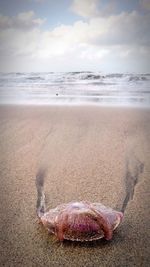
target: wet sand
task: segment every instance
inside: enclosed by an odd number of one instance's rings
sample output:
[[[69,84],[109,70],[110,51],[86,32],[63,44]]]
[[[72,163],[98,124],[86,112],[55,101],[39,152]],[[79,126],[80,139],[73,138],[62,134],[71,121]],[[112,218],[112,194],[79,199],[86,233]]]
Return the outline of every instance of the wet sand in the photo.
[[[149,201],[150,184],[149,180],[150,174],[150,110],[141,109],[86,107],[0,107],[0,231],[0,266],[60,266],[75,267],[82,266],[86,267],[113,266],[150,266],[149,255],[150,242],[148,236],[150,227],[149,214],[150,214]],[[60,243],[51,235],[46,232],[38,222],[36,215],[36,196],[35,177],[38,170],[42,166],[47,166],[48,169],[45,184],[47,206],[54,207],[61,203],[76,200],[88,200],[94,202],[100,202],[113,208],[121,209],[124,200],[131,186],[135,186],[132,191],[133,199],[127,205],[123,222],[115,232],[112,241],[102,240],[90,243],[80,243],[67,241]],[[133,179],[136,178],[135,167],[139,161],[143,167],[143,172],[138,175],[137,180],[131,183],[127,174],[127,160],[129,160]]]

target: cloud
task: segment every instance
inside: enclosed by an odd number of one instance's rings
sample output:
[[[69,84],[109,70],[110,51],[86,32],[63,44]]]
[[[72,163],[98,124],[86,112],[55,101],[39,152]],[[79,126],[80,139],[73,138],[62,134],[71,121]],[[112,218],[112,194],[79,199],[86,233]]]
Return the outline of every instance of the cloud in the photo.
[[[142,44],[145,45],[149,45],[150,41],[150,34],[149,30],[150,20],[150,16],[146,15],[144,16],[135,11],[134,11],[130,13],[124,12],[120,14],[116,15],[110,16],[107,18],[99,18],[91,19],[89,23],[89,31],[91,39],[91,42],[101,45],[129,45],[134,44],[138,45]]]
[[[42,25],[45,21],[44,19],[38,18],[35,17],[35,13],[33,11],[30,11],[26,12],[20,13],[16,16],[10,17],[0,14],[0,29],[6,29],[11,28],[22,29],[22,30],[34,28]]]
[[[81,20],[77,21],[71,25],[61,25],[51,30],[44,30],[39,26],[44,22],[41,18],[37,18],[33,11],[25,13],[21,13],[14,17],[0,16],[0,23],[1,27],[0,36],[0,42],[1,70],[4,69],[9,70],[13,68],[18,70],[27,71],[33,71],[49,70],[54,71],[96,69],[100,69],[117,71],[143,70],[146,68],[150,67],[150,33],[149,29],[150,21],[150,17],[148,14],[142,15],[135,11],[129,13],[125,12],[108,16],[103,16],[92,17],[86,21]]]
[[[71,10],[78,15],[83,17],[86,18],[90,18],[100,16],[106,16],[115,11],[115,0],[109,1],[105,1],[105,2],[101,0],[74,0],[71,7]]]
[[[67,44],[71,46],[77,44],[85,44],[101,46],[121,45],[134,45],[138,46],[143,45],[150,45],[150,33],[149,29],[150,21],[150,15],[140,15],[138,12],[134,11],[130,13],[124,12],[120,14],[107,17],[101,17],[91,18],[87,23],[81,20],[76,22],[71,26],[63,25],[56,27],[53,31],[49,32],[47,36],[51,37],[51,41],[63,43]]]

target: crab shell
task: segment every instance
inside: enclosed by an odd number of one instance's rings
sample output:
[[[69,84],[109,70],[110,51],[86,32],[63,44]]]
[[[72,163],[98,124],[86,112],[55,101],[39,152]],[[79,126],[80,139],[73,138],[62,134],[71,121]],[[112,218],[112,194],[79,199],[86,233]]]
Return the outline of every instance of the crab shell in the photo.
[[[110,208],[106,207],[100,203],[78,202],[70,202],[70,203],[57,206],[55,209],[51,209],[47,212],[40,218],[43,225],[47,228],[49,232],[54,234],[57,236],[58,240],[62,241],[65,239],[75,241],[90,241],[99,239],[104,237],[106,240],[110,240],[112,238],[113,232],[121,222],[123,217],[123,213],[114,210]]]

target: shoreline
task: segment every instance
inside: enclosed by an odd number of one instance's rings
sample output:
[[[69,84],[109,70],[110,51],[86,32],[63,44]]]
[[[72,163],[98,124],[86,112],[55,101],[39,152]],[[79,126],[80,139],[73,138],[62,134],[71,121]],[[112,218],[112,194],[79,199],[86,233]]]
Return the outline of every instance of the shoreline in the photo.
[[[83,108],[81,107],[88,108],[95,108],[93,107],[100,108],[105,109],[105,108],[109,109],[113,108],[118,109],[145,109],[150,110],[150,106],[148,105],[142,105],[144,106],[138,105],[127,105],[129,104],[124,105],[120,105],[114,104],[115,105],[105,104],[99,104],[93,103],[89,104],[85,103],[67,103],[68,104],[64,103],[56,104],[57,103],[51,104],[26,104],[28,103],[24,104],[20,103],[10,104],[0,103],[0,108],[7,107],[18,107],[20,108],[25,107],[36,108],[40,107],[44,108],[45,107],[52,108],[50,107],[55,108],[59,107],[61,108],[65,107],[72,108],[76,107],[79,108]]]

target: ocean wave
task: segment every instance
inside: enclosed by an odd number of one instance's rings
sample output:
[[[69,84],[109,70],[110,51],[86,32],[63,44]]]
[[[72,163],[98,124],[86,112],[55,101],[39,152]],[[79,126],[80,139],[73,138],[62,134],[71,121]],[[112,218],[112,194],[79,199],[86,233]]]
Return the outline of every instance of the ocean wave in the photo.
[[[128,80],[130,82],[134,82],[143,81],[147,81],[148,79],[144,76],[130,76]]]
[[[27,80],[31,80],[36,81],[41,80],[45,80],[44,77],[38,76],[33,76],[31,77],[26,77]]]
[[[82,77],[83,80],[98,80],[102,78],[104,78],[104,76],[93,74],[88,74]]]
[[[33,73],[35,72],[29,73],[21,72],[11,73],[13,72],[7,73],[0,73],[0,80],[4,80],[7,82],[28,82],[28,81],[35,82],[40,82],[46,81],[44,82],[50,83],[54,82],[55,83],[72,82],[76,83],[80,81],[85,81],[89,82],[91,81],[95,81],[106,82],[104,81],[115,82],[131,82],[146,81],[150,80],[150,75],[149,73],[145,74],[136,74],[114,73],[105,73],[85,71],[79,72],[81,71],[77,71],[75,72],[66,72],[68,73],[62,72],[58,73],[50,72],[45,72],[39,73],[41,72]]]
[[[111,73],[91,72],[85,71],[83,72],[77,71],[75,72],[62,72],[58,73],[50,72],[34,72],[30,73],[22,72],[0,74],[0,103],[33,103],[37,104],[70,103],[82,102],[82,101],[90,103],[104,103],[109,104],[110,102],[115,104],[116,103],[132,103],[134,105],[135,102],[143,106],[145,103],[150,106],[150,74],[118,73]]]
[[[119,73],[113,73],[109,74],[107,74],[106,73],[105,78],[121,78],[125,76],[125,74]]]

